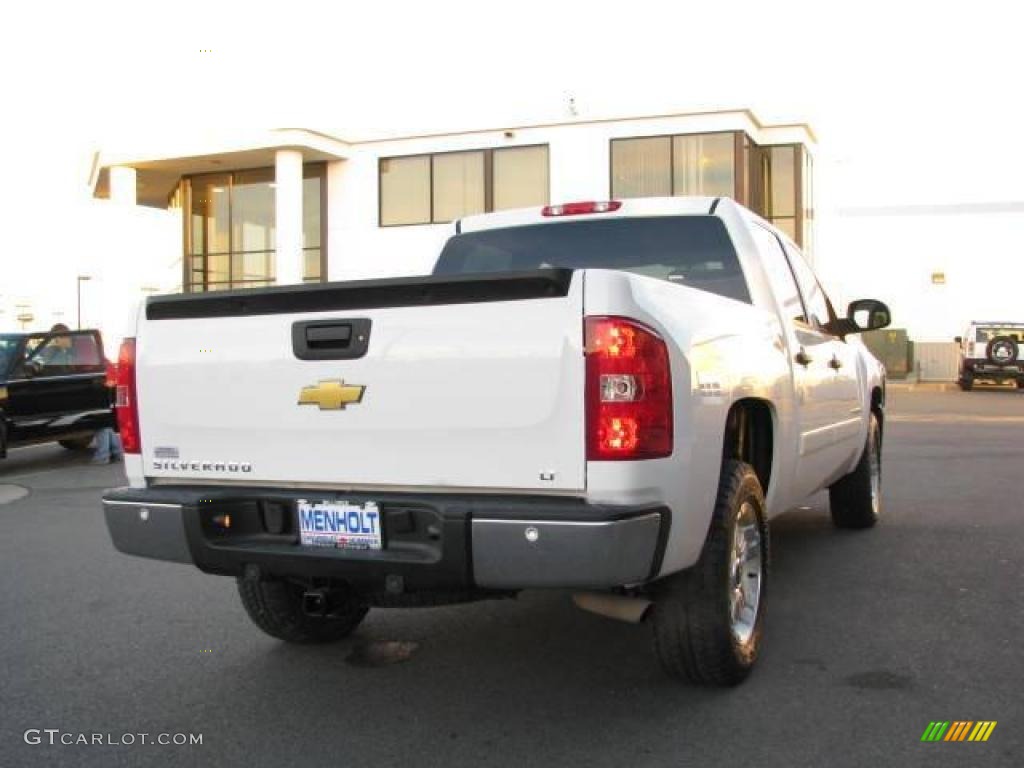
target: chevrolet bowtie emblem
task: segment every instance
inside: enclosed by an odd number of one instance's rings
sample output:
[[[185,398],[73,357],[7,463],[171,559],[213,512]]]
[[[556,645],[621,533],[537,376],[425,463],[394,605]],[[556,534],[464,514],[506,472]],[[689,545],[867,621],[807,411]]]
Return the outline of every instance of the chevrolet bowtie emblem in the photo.
[[[320,410],[344,410],[347,405],[361,402],[365,390],[365,386],[351,385],[345,384],[344,380],[334,379],[336,380],[321,380],[316,385],[303,387],[298,400],[298,405],[317,405]]]

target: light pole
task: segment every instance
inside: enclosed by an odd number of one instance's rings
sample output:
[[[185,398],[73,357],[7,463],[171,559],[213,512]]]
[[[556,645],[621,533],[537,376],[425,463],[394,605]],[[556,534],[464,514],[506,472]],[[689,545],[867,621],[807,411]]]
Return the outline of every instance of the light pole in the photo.
[[[21,325],[21,329],[25,330],[26,326],[34,320],[34,316],[32,312],[29,304],[20,303],[15,305],[15,309],[17,310],[16,319]]]
[[[82,282],[91,280],[91,276],[87,275],[77,275],[77,329],[81,329],[81,286]]]

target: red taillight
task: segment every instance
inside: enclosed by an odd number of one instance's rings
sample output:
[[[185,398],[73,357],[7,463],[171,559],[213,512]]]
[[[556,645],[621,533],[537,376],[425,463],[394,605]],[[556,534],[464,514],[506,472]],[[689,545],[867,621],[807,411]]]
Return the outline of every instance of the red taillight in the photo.
[[[136,389],[135,360],[135,338],[126,338],[121,344],[117,366],[115,410],[124,453],[137,454],[141,453],[141,446]]]
[[[622,205],[621,201],[587,201],[545,206],[542,210],[542,216],[549,217],[612,212],[620,209]]]
[[[587,317],[585,321],[587,430],[587,460],[632,460],[665,457],[672,453],[673,444],[671,378],[667,345],[657,333],[635,321],[618,317]]]

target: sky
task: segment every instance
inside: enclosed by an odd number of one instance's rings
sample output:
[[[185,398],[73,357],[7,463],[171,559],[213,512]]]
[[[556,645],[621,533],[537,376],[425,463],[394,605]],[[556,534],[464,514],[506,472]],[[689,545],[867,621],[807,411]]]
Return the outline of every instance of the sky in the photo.
[[[1016,134],[1024,112],[1018,81],[1024,71],[1020,34],[1024,13],[1012,2],[756,2],[574,2],[386,2],[347,4],[306,1],[125,3],[121,2],[9,4],[0,31],[0,133],[5,181],[0,187],[4,235],[0,245],[0,309],[15,296],[32,298],[48,291],[66,301],[104,239],[86,183],[93,151],[157,148],[186,136],[221,135],[256,128],[307,126],[345,138],[520,124],[567,118],[570,95],[581,118],[751,106],[765,122],[810,122],[819,137],[816,202],[823,212],[868,205],[1021,202],[1024,167]]]

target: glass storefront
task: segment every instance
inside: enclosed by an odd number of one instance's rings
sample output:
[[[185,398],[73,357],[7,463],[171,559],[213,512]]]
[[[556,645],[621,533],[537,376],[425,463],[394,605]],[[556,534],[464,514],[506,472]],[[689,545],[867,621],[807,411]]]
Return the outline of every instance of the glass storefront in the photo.
[[[730,132],[618,138],[610,141],[611,196],[615,198],[682,195],[730,196],[765,218],[789,236],[808,256],[813,254],[812,156],[802,144],[759,146],[744,132]],[[549,147],[543,144],[379,159],[379,222],[380,226],[447,222],[474,213],[543,205],[549,203]],[[276,274],[276,237],[274,169],[263,168],[185,177],[173,197],[185,212],[185,290],[196,292],[272,285]],[[304,281],[324,280],[325,244],[326,164],[306,165],[303,183]]]
[[[230,173],[198,175],[183,179],[182,185],[187,211],[185,239],[186,259],[186,291],[198,292],[271,285],[275,278],[275,254],[276,240],[274,171],[271,167]],[[308,282],[320,281],[322,274],[322,210],[325,181],[325,165],[309,165],[304,170],[303,191],[304,279]]]

